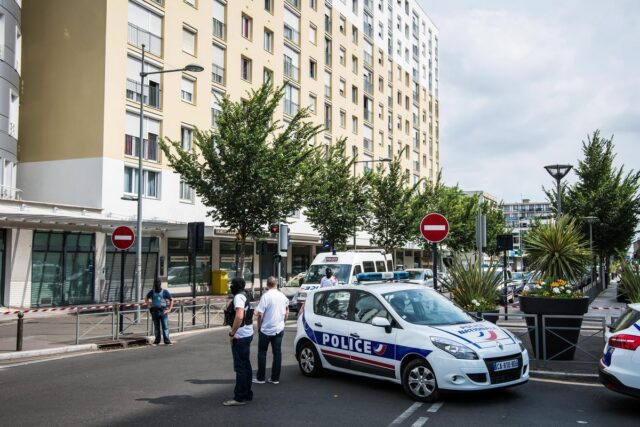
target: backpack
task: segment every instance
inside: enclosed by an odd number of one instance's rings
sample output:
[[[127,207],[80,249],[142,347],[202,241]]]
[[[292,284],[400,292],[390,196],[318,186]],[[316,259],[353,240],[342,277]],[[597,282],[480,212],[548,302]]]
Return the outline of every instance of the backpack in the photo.
[[[229,303],[224,311],[224,319],[223,326],[232,326],[235,319],[235,310],[233,298]],[[243,326],[252,325],[253,321],[254,309],[250,308],[251,299],[245,291],[240,292],[245,295],[246,299],[245,306],[245,314],[244,319]]]

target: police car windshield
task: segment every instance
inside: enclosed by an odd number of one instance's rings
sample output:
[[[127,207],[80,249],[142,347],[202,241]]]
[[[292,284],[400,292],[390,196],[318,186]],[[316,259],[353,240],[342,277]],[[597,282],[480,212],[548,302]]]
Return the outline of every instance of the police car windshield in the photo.
[[[451,302],[442,296],[432,291],[425,289],[408,289],[410,290],[395,291],[382,295],[391,306],[396,314],[406,321],[414,324],[435,326],[440,325],[460,324],[474,322],[474,320]]]
[[[322,278],[326,276],[325,272],[326,268],[330,268],[333,274],[337,279],[339,283],[349,283],[349,276],[351,269],[351,264],[316,264],[310,266],[304,281],[304,284],[320,284]]]

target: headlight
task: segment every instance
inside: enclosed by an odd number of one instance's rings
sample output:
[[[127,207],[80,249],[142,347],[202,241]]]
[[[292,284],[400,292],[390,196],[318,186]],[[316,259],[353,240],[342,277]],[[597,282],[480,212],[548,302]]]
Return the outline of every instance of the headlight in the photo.
[[[448,353],[458,359],[474,360],[478,360],[479,358],[475,351],[464,345],[448,339],[439,337],[429,337],[435,346]]]

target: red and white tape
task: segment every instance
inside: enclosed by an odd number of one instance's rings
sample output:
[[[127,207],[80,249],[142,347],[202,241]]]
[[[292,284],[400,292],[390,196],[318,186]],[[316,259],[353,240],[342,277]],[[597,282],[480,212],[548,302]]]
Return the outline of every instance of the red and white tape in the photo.
[[[593,310],[624,310],[627,308],[625,307],[616,306],[614,307],[597,307],[593,306],[589,308]]]

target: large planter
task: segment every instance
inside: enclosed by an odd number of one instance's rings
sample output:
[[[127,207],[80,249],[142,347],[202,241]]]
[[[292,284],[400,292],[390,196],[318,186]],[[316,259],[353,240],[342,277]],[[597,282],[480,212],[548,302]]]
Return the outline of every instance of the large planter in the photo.
[[[583,318],[546,318],[543,326],[543,315],[583,316],[588,310],[589,304],[589,297],[575,298],[553,298],[520,296],[520,310],[526,314],[535,314],[537,319],[537,333],[538,343],[536,351],[536,323],[534,317],[527,317],[526,322],[529,328],[529,335],[532,346],[532,350],[536,358],[542,358],[546,356],[547,360],[573,360]],[[546,355],[544,350],[546,346]]]
[[[492,310],[488,311],[480,312],[477,313],[478,317],[483,318],[485,320],[490,322],[496,324],[499,318],[499,310],[495,309],[497,310]]]

